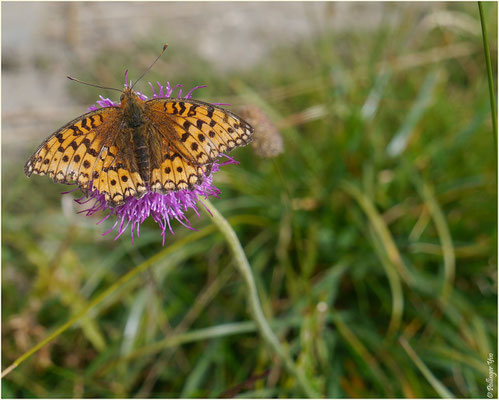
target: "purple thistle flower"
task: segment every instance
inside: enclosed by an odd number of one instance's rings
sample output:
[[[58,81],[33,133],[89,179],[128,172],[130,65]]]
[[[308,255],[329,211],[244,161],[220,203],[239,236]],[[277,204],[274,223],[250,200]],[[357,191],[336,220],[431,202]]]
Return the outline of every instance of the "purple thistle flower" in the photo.
[[[130,227],[132,244],[135,236],[140,237],[140,226],[149,216],[160,226],[164,246],[167,231],[174,235],[171,221],[176,220],[189,229],[193,229],[186,215],[188,209],[193,209],[197,216],[200,217],[198,210],[198,202],[204,206],[200,198],[212,196],[219,197],[220,190],[213,185],[213,173],[217,172],[221,166],[229,164],[238,164],[235,160],[223,154],[226,159],[222,162],[213,163],[210,175],[205,177],[201,184],[195,185],[193,189],[184,189],[163,194],[148,192],[141,198],[127,197],[124,204],[114,207],[108,205],[103,194],[95,190],[91,190],[84,197],[74,200],[79,204],[84,204],[93,201],[95,202],[89,208],[80,212],[90,216],[100,211],[106,211],[110,212],[97,223],[99,224],[112,216],[116,216],[116,221],[111,229],[102,234],[106,235],[116,229],[117,233],[116,240]],[[172,97],[173,92],[178,89],[177,97],[182,98],[181,85],[171,86],[169,82],[164,87],[157,81],[158,91],[149,83],[153,94],[152,98]],[[88,107],[90,112],[102,107],[116,107],[120,105],[107,98],[100,96],[100,100],[96,102],[97,106]],[[195,86],[183,98],[189,99],[194,91],[207,86]],[[142,93],[136,93],[144,101],[150,99]],[[125,75],[125,87],[130,87],[132,82],[128,83],[126,70]]]

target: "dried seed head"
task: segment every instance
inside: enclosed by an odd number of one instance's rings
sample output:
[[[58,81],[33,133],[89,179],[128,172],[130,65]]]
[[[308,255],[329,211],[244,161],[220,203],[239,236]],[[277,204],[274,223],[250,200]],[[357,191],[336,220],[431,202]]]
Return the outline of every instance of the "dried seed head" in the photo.
[[[276,157],[283,152],[283,139],[277,127],[259,107],[252,105],[239,108],[239,115],[255,128],[252,145],[256,154],[264,158],[271,158]]]

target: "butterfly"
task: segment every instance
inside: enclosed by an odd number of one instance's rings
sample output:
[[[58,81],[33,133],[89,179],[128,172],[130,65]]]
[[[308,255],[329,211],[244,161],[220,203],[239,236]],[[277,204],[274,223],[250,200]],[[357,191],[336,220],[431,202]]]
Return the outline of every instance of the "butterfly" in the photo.
[[[165,194],[169,192],[192,188],[202,183],[203,179],[210,174],[212,165],[221,154],[247,144],[252,140],[253,127],[235,114],[218,106],[192,99],[178,98],[157,98],[144,101],[132,88],[126,87],[122,92],[119,107],[105,107],[84,114],[66,124],[47,138],[27,161],[24,171],[28,178],[32,174],[47,175],[58,183],[77,184],[85,194],[95,190],[104,195],[108,205],[114,207],[123,204],[128,197],[133,196],[139,198],[150,192]]]

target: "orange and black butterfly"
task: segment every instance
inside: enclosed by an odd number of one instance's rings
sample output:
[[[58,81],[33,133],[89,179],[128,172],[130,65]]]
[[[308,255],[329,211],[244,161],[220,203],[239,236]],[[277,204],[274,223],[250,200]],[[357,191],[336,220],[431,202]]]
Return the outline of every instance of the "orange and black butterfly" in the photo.
[[[107,202],[111,207],[123,204],[126,198],[131,196],[140,197],[149,191],[163,193],[191,188],[202,183],[203,178],[210,174],[212,164],[216,161],[219,155],[250,142],[253,129],[248,123],[234,114],[218,106],[196,100],[181,98],[157,98],[144,101],[128,86],[122,93],[119,107],[105,107],[84,114],[65,125],[47,138],[37,149],[25,165],[25,172],[28,177],[33,173],[50,176],[57,183],[76,183],[84,193],[95,190],[104,195]]]

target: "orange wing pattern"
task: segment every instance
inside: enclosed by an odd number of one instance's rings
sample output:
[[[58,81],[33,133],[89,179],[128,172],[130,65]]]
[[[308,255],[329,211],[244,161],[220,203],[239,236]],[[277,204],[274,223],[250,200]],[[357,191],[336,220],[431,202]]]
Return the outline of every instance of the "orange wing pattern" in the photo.
[[[211,164],[203,165],[195,165],[180,155],[178,151],[151,126],[149,135],[155,137],[160,141],[154,145],[159,147],[159,151],[152,153],[151,162],[151,172],[150,187],[151,191],[164,194],[172,191],[176,191],[186,189],[191,189],[196,185],[200,185],[204,179],[211,171]]]
[[[176,151],[165,155],[164,159],[159,168],[153,169],[151,173],[151,191],[165,194],[171,191],[176,191],[186,189],[192,189],[196,185],[200,185],[203,181],[205,176],[210,174],[211,168],[211,164],[201,166],[195,165],[184,159]]]
[[[110,206],[120,205],[130,196],[141,197],[148,191],[163,193],[191,188],[202,183],[203,179],[211,172],[212,165],[220,154],[250,142],[253,129],[248,123],[230,112],[208,103],[187,99],[155,99],[144,102],[131,90],[124,90],[120,107],[107,107],[85,114],[70,122],[46,139],[29,159],[25,167],[25,172],[28,177],[33,173],[48,175],[57,183],[77,183],[84,193],[94,189],[100,192]]]
[[[125,199],[130,196],[141,197],[148,191],[138,171],[137,167],[129,168],[135,159],[126,156],[126,152],[120,151],[116,145],[109,147],[105,146],[96,161],[92,174],[93,180],[92,189],[97,190],[104,195],[108,204],[112,206],[123,204]]]
[[[29,159],[25,167],[25,172],[28,177],[33,173],[50,176],[55,182],[68,184],[76,183],[85,194],[89,190],[96,189],[105,196],[107,202],[116,205],[122,203],[126,197],[133,195],[139,196],[145,193],[146,189],[139,174],[130,168],[128,157],[120,151],[114,143],[121,126],[121,118],[120,109],[113,107],[107,107],[85,114],[70,122],[46,139]]]
[[[177,151],[181,156],[195,165],[201,165],[213,163],[222,152],[228,152],[238,146],[245,145],[250,142],[253,129],[249,124],[232,113],[219,107],[199,101],[188,99],[154,99],[146,102],[146,113],[154,126],[161,134]]]

